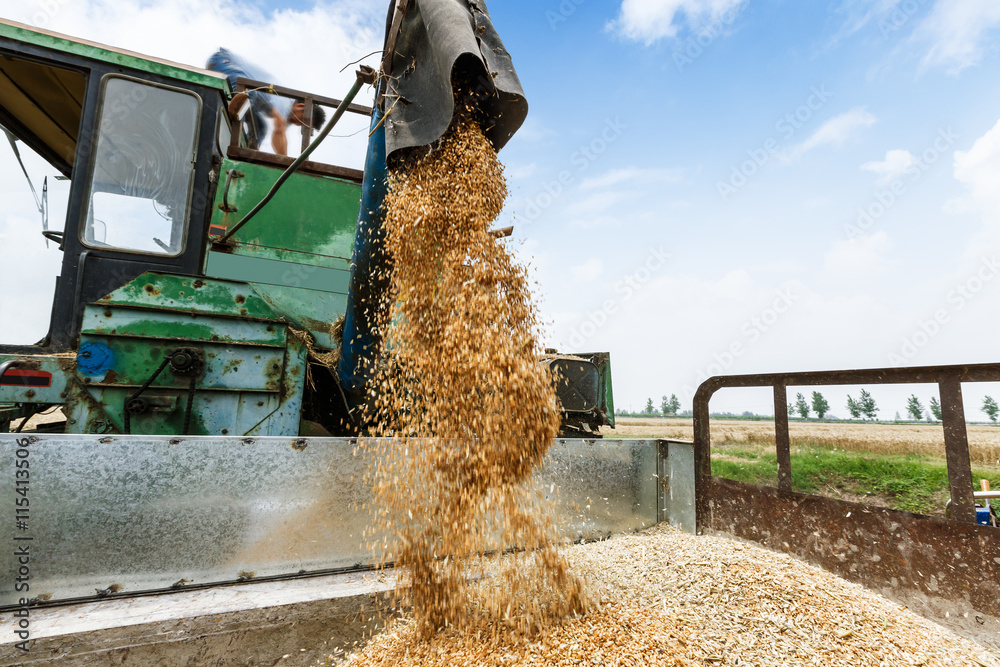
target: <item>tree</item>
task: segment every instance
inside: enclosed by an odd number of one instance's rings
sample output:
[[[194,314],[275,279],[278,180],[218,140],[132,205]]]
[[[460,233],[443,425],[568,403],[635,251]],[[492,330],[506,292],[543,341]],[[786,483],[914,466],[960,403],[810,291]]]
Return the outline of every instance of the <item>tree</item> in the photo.
[[[864,389],[862,389],[858,400],[858,404],[861,413],[865,415],[870,420],[874,421],[877,417],[879,410],[873,397]]]
[[[906,410],[912,421],[920,421],[924,413],[924,408],[919,398],[914,395],[910,396],[907,402]]]
[[[645,414],[651,415],[655,414],[655,407],[652,398],[648,398],[644,411]]]
[[[816,411],[818,419],[823,419],[829,410],[829,404],[820,392],[813,392],[812,397],[812,408],[815,413]]]
[[[942,421],[942,409],[937,397],[932,397],[929,404],[930,412],[937,421]]]
[[[862,411],[859,402],[854,399],[849,395],[847,397],[847,408],[852,417],[856,419],[861,417]]]
[[[795,408],[802,419],[808,419],[810,412],[810,408],[805,399],[802,393],[798,393],[796,396]]]
[[[670,415],[671,416],[676,416],[680,410],[680,402],[676,394],[672,394],[669,398],[664,395],[661,402],[661,410],[664,416]]]
[[[986,396],[983,403],[982,410],[990,419],[995,425],[998,420],[998,414],[1000,414],[1000,408],[997,403],[992,397]]]

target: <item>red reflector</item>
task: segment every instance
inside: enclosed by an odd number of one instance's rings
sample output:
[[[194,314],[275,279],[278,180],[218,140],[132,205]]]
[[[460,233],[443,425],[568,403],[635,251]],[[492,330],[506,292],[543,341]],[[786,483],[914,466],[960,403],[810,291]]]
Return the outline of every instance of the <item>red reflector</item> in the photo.
[[[52,374],[48,372],[28,370],[8,369],[2,378],[0,378],[0,385],[5,386],[36,387],[50,387],[52,382]]]

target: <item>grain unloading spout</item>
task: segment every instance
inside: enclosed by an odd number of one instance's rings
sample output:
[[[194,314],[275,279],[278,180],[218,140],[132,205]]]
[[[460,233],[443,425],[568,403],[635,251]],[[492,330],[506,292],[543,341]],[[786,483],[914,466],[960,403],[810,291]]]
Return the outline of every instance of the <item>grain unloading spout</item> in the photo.
[[[416,152],[431,150],[447,131],[457,114],[472,114],[496,150],[500,150],[525,121],[528,105],[511,59],[497,33],[483,0],[393,0],[388,13],[384,53],[366,164],[362,198],[351,269],[350,286],[338,375],[352,409],[363,401],[370,366],[380,342],[375,320],[388,286],[388,268],[383,245],[383,204],[387,189],[388,166]]]
[[[410,149],[431,146],[445,134],[456,112],[455,94],[471,97],[479,121],[492,145],[499,151],[520,127],[527,114],[527,101],[509,55],[496,31],[483,0],[397,0],[389,15],[383,70],[385,75],[384,106],[386,113],[386,139],[387,155],[390,162]]]

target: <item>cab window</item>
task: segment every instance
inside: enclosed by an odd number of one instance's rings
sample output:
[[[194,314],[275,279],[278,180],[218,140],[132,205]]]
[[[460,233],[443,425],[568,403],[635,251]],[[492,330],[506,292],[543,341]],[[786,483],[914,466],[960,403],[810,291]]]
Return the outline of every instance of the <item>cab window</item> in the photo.
[[[153,255],[176,256],[183,252],[189,213],[189,203],[193,183],[201,106],[200,98],[193,93],[110,75],[104,82],[100,120],[88,197],[87,217],[82,240],[85,245]]]

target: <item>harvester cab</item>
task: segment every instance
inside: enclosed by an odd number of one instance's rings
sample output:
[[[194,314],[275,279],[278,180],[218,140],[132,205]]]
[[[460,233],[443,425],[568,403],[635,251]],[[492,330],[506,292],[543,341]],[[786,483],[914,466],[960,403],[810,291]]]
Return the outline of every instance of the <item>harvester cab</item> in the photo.
[[[214,242],[265,194],[290,161],[249,149],[227,110],[232,93],[221,75],[2,22],[0,33],[0,125],[70,180],[64,231],[47,233],[63,254],[48,334],[40,343],[0,346],[2,423],[56,406],[63,408],[67,423],[50,427],[76,433],[291,435],[327,431],[309,422],[310,411],[331,409],[304,403],[307,375],[325,391],[324,378],[308,370],[308,348],[335,350],[330,324],[344,311],[361,177],[360,171],[307,163],[286,182],[284,195],[296,205],[273,206],[223,246]],[[290,91],[279,91],[312,104],[340,103]],[[332,425],[345,417],[342,413],[325,418]]]
[[[343,435],[359,430],[357,396],[364,391],[364,367],[378,348],[364,319],[363,298],[381,298],[364,287],[379,268],[378,251],[359,229],[371,231],[377,220],[359,209],[364,188],[384,191],[386,144],[395,149],[402,143],[373,119],[373,141],[383,141],[381,150],[369,149],[367,185],[362,171],[309,160],[312,129],[303,127],[303,156],[296,160],[249,148],[256,143],[246,134],[242,91],[261,87],[305,103],[308,118],[316,105],[338,110],[324,132],[345,112],[373,116],[373,109],[350,103],[362,84],[374,80],[362,72],[347,102],[241,78],[233,91],[224,76],[0,20],[0,124],[12,139],[11,145],[30,148],[70,183],[63,231],[40,230],[62,256],[48,333],[42,341],[0,345],[0,433],[38,412],[61,408],[66,420],[40,427],[43,431],[87,434],[282,436]],[[571,365],[587,367],[559,383],[567,408],[567,429],[583,428],[594,436],[598,427],[613,422],[609,361],[600,356],[576,359]],[[403,81],[411,98],[427,81]],[[341,341],[344,316],[351,340]],[[505,142],[520,121],[504,130]],[[337,370],[343,348],[349,359]]]

